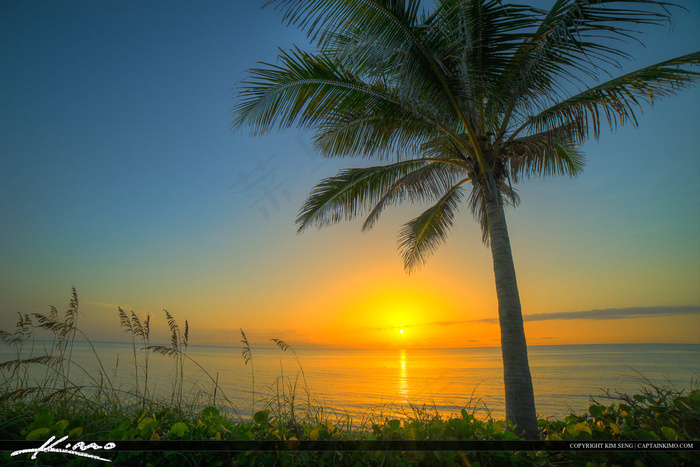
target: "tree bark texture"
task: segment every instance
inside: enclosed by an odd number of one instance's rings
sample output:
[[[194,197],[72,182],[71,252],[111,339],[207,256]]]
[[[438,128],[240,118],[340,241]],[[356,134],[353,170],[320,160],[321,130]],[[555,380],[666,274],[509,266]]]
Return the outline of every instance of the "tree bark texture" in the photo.
[[[495,199],[489,195],[486,205],[490,240],[499,310],[499,317],[504,375],[506,419],[516,425],[515,433],[528,439],[537,439],[539,435],[538,431],[532,381],[529,366],[526,341],[516,276],[503,205],[499,198]]]

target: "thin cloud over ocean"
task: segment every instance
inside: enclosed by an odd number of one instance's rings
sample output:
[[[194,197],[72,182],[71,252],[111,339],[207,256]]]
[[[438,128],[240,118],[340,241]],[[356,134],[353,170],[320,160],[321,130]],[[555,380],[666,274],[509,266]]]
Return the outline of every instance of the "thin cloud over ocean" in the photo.
[[[582,311],[566,312],[543,313],[531,314],[523,316],[524,321],[572,320],[576,319],[597,320],[625,319],[655,317],[700,314],[700,306],[668,306],[666,307],[636,307],[620,308],[598,309]],[[496,324],[499,318],[486,318],[488,319],[470,320],[444,321],[439,321],[424,323],[408,324],[401,326],[375,327],[369,328],[375,330],[380,331],[392,329],[407,328],[422,326],[450,326],[471,323],[479,323]]]
[[[523,316],[524,321],[568,320],[578,319],[597,320],[622,319],[654,317],[683,315],[700,314],[700,306],[671,306],[669,307],[639,307],[598,309],[582,311],[566,312],[544,313],[532,314]],[[497,323],[497,318],[492,318],[488,319],[474,320],[468,322],[475,323]]]

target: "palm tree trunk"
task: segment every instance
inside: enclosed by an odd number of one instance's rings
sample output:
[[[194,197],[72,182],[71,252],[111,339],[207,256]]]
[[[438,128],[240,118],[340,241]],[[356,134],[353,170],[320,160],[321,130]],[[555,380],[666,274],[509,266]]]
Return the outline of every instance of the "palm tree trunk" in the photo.
[[[486,207],[498,302],[505,389],[506,420],[516,425],[516,433],[528,439],[538,439],[538,431],[534,398],[534,393],[527,355],[527,348],[517,282],[503,206],[499,195],[495,200],[493,196],[487,196]]]

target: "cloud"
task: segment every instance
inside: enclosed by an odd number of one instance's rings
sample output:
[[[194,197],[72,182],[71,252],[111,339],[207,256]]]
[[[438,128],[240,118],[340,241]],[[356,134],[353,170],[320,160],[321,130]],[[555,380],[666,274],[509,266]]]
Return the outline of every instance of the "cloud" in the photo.
[[[669,307],[637,307],[621,308],[599,309],[583,311],[546,313],[532,314],[523,316],[524,321],[568,320],[580,319],[597,320],[626,319],[652,317],[659,317],[683,315],[700,314],[700,306],[673,306]],[[473,320],[472,323],[498,323],[498,318],[491,318],[489,319]]]

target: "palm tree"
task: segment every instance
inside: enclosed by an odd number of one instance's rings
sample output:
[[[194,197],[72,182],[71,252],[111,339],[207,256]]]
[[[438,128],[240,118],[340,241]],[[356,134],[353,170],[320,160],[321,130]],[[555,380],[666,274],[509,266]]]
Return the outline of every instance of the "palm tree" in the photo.
[[[312,53],[297,49],[280,53],[277,63],[250,70],[240,85],[232,127],[250,126],[254,135],[293,126],[313,130],[315,147],[326,157],[363,157],[379,159],[382,165],[344,170],[320,182],[310,193],[297,218],[299,232],[311,226],[321,227],[367,214],[362,230],[371,229],[385,207],[406,201],[432,204],[424,213],[404,225],[398,240],[407,272],[420,265],[446,238],[458,206],[464,202],[480,224],[484,243],[491,248],[495,275],[504,372],[506,420],[528,439],[539,436],[520,301],[504,210],[520,201],[513,186],[529,177],[562,175],[577,176],[585,166],[581,145],[590,136],[598,137],[602,123],[614,128],[627,123],[635,124],[642,107],[699,81],[700,75],[688,68],[700,62],[700,52],[680,56],[600,83],[599,77],[631,57],[621,49],[641,27],[670,22],[669,3],[651,0],[556,0],[549,11],[495,0],[436,0],[434,10],[423,10],[419,0],[271,0],[287,23],[305,29],[319,50]]]

